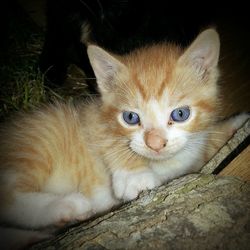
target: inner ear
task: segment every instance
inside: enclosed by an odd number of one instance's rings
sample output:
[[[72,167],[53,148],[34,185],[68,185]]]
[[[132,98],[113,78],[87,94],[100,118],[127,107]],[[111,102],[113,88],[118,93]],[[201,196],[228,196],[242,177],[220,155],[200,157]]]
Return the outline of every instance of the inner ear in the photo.
[[[112,85],[116,84],[119,80],[121,77],[121,75],[126,73],[127,72],[126,67],[125,65],[112,55],[101,48],[97,46],[93,45],[89,45],[87,50],[90,62],[94,71],[97,81],[98,86],[101,91],[101,92],[105,92],[110,91],[110,90],[113,86]]]
[[[204,73],[211,69],[211,68],[215,68],[218,64],[220,48],[220,42],[218,33],[213,29],[207,29],[198,35],[198,36],[187,49],[181,57],[180,60],[181,63],[189,64],[189,65],[193,66],[198,73],[204,75]]]

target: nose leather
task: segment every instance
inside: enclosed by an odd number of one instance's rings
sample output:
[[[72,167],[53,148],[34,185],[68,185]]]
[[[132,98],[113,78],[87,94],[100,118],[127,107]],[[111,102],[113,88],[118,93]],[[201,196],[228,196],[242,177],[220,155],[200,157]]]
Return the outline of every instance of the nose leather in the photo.
[[[151,149],[157,152],[158,152],[165,147],[166,147],[167,141],[168,140],[164,137],[163,133],[164,132],[159,129],[153,129],[151,130],[146,132],[145,135],[144,139],[147,146]]]

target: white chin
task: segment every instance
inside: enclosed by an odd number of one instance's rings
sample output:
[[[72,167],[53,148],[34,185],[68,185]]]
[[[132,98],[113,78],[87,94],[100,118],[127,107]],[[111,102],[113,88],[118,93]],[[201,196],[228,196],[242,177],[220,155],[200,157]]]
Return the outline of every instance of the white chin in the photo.
[[[139,152],[135,150],[136,153],[142,156],[152,160],[164,160],[168,159],[172,157],[172,154],[166,154],[166,152],[162,153],[164,152],[158,152],[160,153],[153,151],[143,152]]]
[[[159,153],[154,153],[156,154],[152,153],[154,154],[148,154],[146,157],[153,160],[165,160],[171,158],[172,156]]]

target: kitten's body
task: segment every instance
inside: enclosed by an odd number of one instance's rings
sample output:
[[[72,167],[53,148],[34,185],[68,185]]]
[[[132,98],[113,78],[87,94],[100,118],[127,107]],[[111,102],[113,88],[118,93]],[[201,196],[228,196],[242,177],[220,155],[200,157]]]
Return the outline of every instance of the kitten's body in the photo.
[[[102,95],[101,99],[95,99],[86,104],[54,104],[18,117],[3,128],[0,137],[1,144],[0,151],[1,163],[0,167],[1,221],[26,228],[38,229],[52,225],[60,225],[71,221],[87,219],[97,213],[105,211],[123,200],[135,199],[142,190],[154,188],[169,180],[188,173],[198,171],[201,167],[249,116],[243,114],[231,120],[218,123],[216,117],[219,103],[217,82],[218,72],[217,65],[219,53],[219,41],[217,33],[212,30],[207,30],[200,35],[185,52],[177,46],[164,44],[143,48],[123,57],[111,55],[96,46],[90,46],[88,51],[90,60],[97,78],[97,82]],[[180,107],[189,107],[190,117],[180,122],[173,119],[173,112]],[[138,116],[140,120],[133,124],[128,123],[124,117],[125,111],[130,111],[128,119]],[[207,140],[216,141],[218,132],[222,138],[215,147],[209,147]]]

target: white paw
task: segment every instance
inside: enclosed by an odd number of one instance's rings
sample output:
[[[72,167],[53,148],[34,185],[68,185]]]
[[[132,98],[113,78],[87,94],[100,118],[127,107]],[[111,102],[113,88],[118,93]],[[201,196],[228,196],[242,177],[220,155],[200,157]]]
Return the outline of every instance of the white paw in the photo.
[[[241,127],[242,127],[243,124],[250,118],[250,114],[248,113],[242,113],[240,114],[239,114],[230,118],[228,122],[229,122],[231,130],[230,133],[230,135],[232,135]]]
[[[82,194],[78,193],[72,193],[70,194],[62,197],[56,200],[49,204],[47,208],[49,213],[48,216],[50,216],[52,221],[54,221],[55,224],[59,226],[69,222],[79,220],[83,220],[87,219],[93,214],[91,205],[88,199],[85,198]]]
[[[134,199],[138,196],[140,192],[144,190],[151,189],[160,185],[160,180],[156,178],[156,176],[151,172],[147,171],[141,172],[137,172],[121,170],[118,170],[114,172],[113,177],[113,187],[115,195],[118,199],[122,199],[126,201]]]
[[[235,129],[239,129],[246,121],[247,120],[250,118],[250,114],[248,113],[242,113],[238,115],[235,115],[237,116],[231,118],[232,120],[232,125]]]

